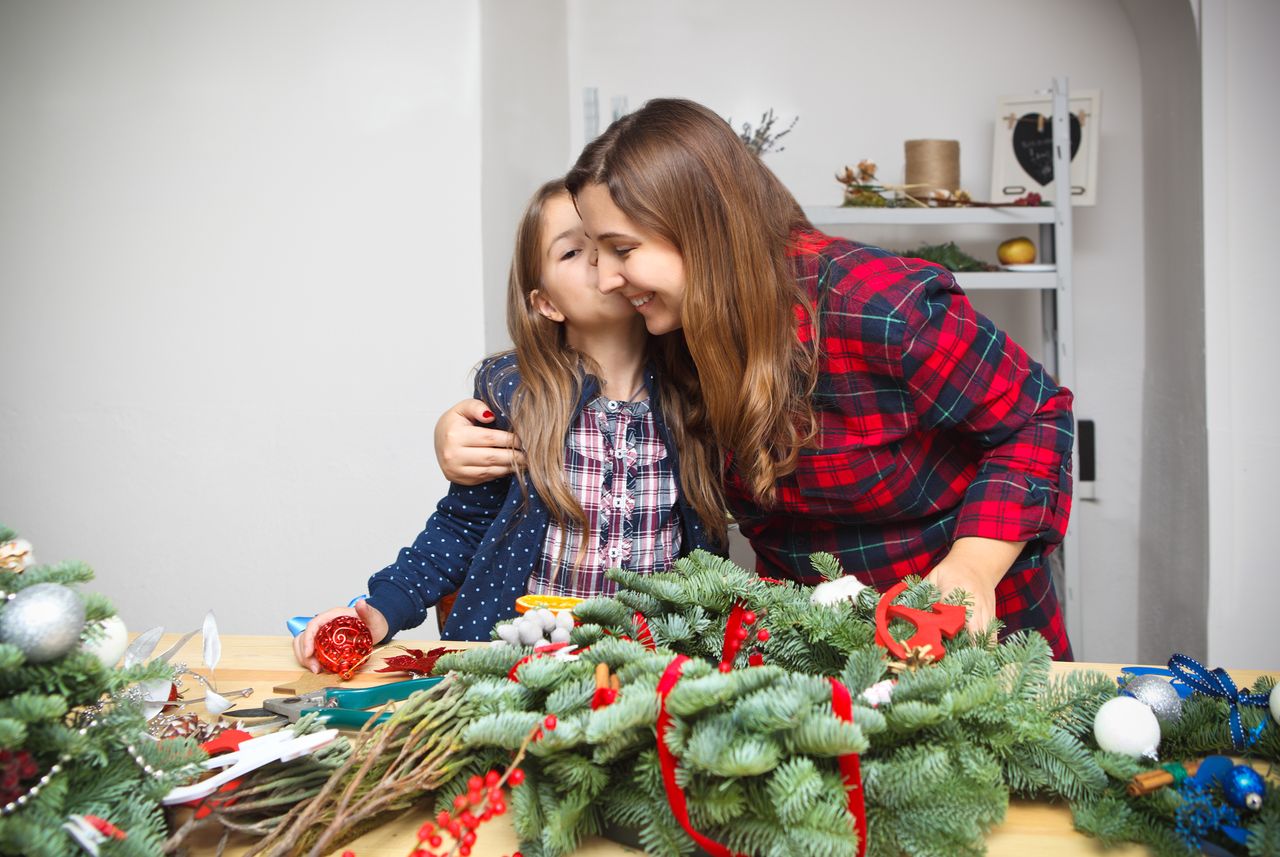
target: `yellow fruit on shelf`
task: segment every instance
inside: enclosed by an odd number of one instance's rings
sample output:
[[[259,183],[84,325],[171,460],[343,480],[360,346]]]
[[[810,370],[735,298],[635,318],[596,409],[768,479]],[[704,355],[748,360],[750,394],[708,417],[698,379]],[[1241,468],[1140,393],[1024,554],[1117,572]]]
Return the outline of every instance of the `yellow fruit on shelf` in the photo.
[[[1030,264],[1035,262],[1037,253],[1035,244],[1027,237],[1020,236],[1001,243],[997,250],[997,256],[1001,264],[1009,265],[1020,264]]]

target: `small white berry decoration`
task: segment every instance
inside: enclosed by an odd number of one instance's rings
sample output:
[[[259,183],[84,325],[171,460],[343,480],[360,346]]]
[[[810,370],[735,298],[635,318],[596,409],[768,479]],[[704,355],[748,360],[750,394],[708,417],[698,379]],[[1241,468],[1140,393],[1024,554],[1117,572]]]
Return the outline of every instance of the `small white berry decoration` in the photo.
[[[1131,697],[1119,696],[1108,701],[1098,711],[1094,720],[1094,734],[1100,749],[1137,758],[1144,757],[1154,759],[1161,735],[1159,721],[1149,706]]]
[[[545,608],[537,608],[517,617],[510,622],[497,626],[496,631],[502,643],[517,646],[538,646],[553,643],[569,642],[574,621],[572,612],[568,610],[554,612]]]
[[[811,593],[811,603],[830,606],[845,601],[856,601],[859,593],[867,587],[851,574],[836,579],[824,582],[816,586]]]

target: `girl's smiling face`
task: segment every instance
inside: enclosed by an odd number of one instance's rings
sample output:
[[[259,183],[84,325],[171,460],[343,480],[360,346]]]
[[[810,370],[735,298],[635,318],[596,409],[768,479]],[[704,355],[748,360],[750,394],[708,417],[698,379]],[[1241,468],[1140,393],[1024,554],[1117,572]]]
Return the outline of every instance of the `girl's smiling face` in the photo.
[[[622,296],[643,318],[650,334],[659,335],[683,328],[682,310],[686,281],[682,256],[673,244],[654,233],[640,227],[617,207],[604,184],[590,184],[581,190],[576,199],[586,236],[595,243],[599,292],[610,297]]]
[[[634,310],[620,295],[604,293],[597,288],[597,270],[591,261],[593,247],[585,235],[583,223],[569,195],[565,192],[550,199],[543,206],[541,226],[541,287],[529,295],[534,308],[544,316],[558,322],[566,322],[569,330],[585,331],[634,322]]]

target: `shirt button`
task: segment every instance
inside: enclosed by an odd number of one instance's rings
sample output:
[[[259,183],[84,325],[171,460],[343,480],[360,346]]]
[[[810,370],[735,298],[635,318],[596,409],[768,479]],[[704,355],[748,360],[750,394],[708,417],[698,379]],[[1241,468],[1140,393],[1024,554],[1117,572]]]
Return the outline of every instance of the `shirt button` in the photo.
[[[619,446],[615,451],[615,457],[620,459],[625,457],[627,453],[627,448]]]
[[[614,400],[610,400],[607,404],[607,409],[611,411],[617,411],[619,406],[618,402]]]
[[[619,556],[621,552],[619,548],[614,547],[609,549],[608,553],[611,558],[615,559]]]
[[[613,499],[613,504],[615,508],[622,508],[624,505],[625,498],[620,496]]]

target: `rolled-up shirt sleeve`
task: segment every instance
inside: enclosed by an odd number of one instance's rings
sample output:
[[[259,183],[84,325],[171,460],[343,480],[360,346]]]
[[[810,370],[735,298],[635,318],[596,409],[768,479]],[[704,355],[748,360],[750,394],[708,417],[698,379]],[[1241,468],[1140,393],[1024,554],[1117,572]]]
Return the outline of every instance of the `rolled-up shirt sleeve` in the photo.
[[[1071,506],[1071,459],[1074,429],[1071,392],[1053,381],[1046,370],[989,320],[975,310],[948,272],[932,268],[919,271],[921,283],[897,309],[904,319],[901,353],[902,378],[921,428],[959,433],[982,449],[978,472],[967,488],[958,515],[955,538],[975,536],[1006,541],[1060,543],[1064,537]]]

